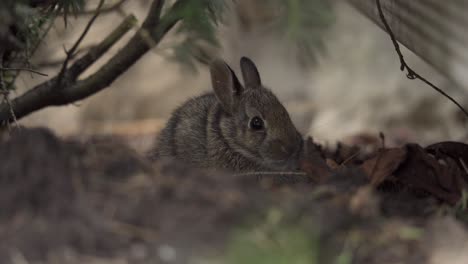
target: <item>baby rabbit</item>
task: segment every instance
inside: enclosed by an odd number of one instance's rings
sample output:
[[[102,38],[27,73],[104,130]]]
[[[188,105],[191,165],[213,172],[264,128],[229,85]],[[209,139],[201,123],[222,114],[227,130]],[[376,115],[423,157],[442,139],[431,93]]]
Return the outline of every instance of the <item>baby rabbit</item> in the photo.
[[[166,126],[160,134],[157,143],[155,158],[171,157],[197,167],[206,167],[222,169],[237,172],[258,171],[263,170],[270,171],[292,169],[297,169],[299,154],[302,148],[302,137],[293,124],[287,111],[272,92],[263,86],[256,66],[249,58],[243,57],[240,62],[244,85],[243,87],[232,70],[223,60],[215,60],[210,67],[211,78],[214,93],[209,93],[190,100],[174,111]]]

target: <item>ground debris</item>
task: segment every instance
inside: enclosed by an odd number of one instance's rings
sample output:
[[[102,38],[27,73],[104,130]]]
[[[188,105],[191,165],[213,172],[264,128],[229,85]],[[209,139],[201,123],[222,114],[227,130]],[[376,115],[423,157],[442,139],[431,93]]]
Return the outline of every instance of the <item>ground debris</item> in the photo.
[[[427,259],[440,258],[438,228],[430,224],[441,215],[457,223],[467,220],[466,206],[458,201],[467,198],[462,189],[466,186],[466,145],[459,143],[442,143],[423,148],[412,143],[399,148],[387,148],[382,144],[371,152],[360,150],[359,146],[340,145],[339,149],[329,150],[308,139],[301,165],[303,172],[289,175],[234,175],[220,171],[196,170],[176,161],[164,160],[152,163],[138,154],[117,138],[98,137],[81,140],[63,140],[44,129],[22,129],[20,133],[2,139],[0,143],[0,221],[0,257],[3,263],[34,262],[49,263],[156,263],[170,260],[177,263],[188,263],[193,256],[223,252],[233,232],[249,220],[267,218],[269,223],[266,228],[271,232],[271,222],[292,225],[296,228],[303,226],[314,231],[320,246],[319,263],[336,263],[336,257],[348,256],[355,263],[427,263]],[[468,236],[465,224],[455,224],[461,237]],[[446,211],[441,202],[455,206]],[[274,185],[264,185],[273,178]],[[434,257],[431,252],[439,252]]]
[[[303,168],[306,172],[321,170],[323,177],[327,177],[337,171],[346,168],[359,168],[366,176],[370,184],[378,188],[392,186],[398,190],[409,189],[419,194],[427,194],[451,205],[455,205],[460,199],[464,190],[468,190],[468,145],[460,142],[440,142],[424,148],[417,144],[407,144],[401,147],[388,148],[382,147],[371,153],[362,154],[359,146],[348,146],[340,143],[334,151],[323,149],[319,146],[315,147],[317,153],[308,157],[304,163],[308,165]],[[327,156],[335,158],[325,164],[336,164],[323,169],[323,162],[317,157]]]

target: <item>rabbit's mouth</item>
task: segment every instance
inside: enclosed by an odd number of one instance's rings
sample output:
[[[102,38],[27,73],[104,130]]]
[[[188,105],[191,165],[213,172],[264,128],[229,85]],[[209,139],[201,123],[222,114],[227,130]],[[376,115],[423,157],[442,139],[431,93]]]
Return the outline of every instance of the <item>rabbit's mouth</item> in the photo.
[[[299,161],[300,155],[302,148],[302,144],[298,144],[300,145],[290,154],[282,158],[273,158],[268,154],[262,157],[264,165],[273,168],[271,169],[288,170],[299,170]]]
[[[265,160],[262,165],[265,167],[270,169],[274,171],[291,172],[299,171],[300,169],[299,163],[299,159],[288,159],[286,160]]]

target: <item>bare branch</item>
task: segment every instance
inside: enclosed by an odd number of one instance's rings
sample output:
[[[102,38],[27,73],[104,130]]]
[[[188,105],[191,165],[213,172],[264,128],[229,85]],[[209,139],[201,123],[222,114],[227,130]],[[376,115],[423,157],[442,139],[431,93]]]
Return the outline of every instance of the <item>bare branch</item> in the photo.
[[[15,113],[19,113],[20,118],[29,113],[52,104],[56,96],[59,96],[61,91],[67,88],[61,89],[55,89],[55,84],[58,77],[57,76],[49,80],[38,85],[19,97],[14,99],[11,103],[12,107],[15,109]],[[73,76],[77,76],[96,61],[104,54],[119,40],[136,24],[136,19],[132,14],[122,21],[123,22],[100,43],[94,47],[85,55],[79,59],[71,66],[66,75],[68,77],[77,78]],[[0,121],[12,121],[7,111],[9,107],[5,103],[0,106]]]
[[[66,72],[65,76],[67,85],[60,89],[54,89],[58,76],[38,85],[22,95],[16,98],[11,103],[18,119],[42,108],[50,106],[55,106],[68,104],[85,98],[107,87],[159,42],[174,25],[183,18],[181,10],[186,9],[187,1],[183,0],[179,0],[173,4],[161,18],[161,13],[164,2],[163,0],[154,0],[147,16],[142,26],[123,48],[119,51],[104,65],[93,74],[83,80],[71,79],[67,76],[78,75],[98,59],[94,56],[99,52],[103,53],[107,51],[102,48],[106,46],[110,47],[114,44],[106,40],[102,42],[94,49],[74,63]],[[3,103],[0,107],[0,121],[12,121],[7,111],[8,107]],[[142,36],[143,32],[148,34],[152,41],[148,42]]]
[[[97,45],[91,47],[87,53],[83,56],[75,61],[68,71],[72,78],[76,79],[82,73],[90,66],[100,58],[119,40],[131,29],[137,25],[137,18],[133,15],[128,15],[121,23],[118,27],[111,32],[106,38]]]
[[[43,76],[47,76],[49,75],[44,73],[28,68],[8,68],[0,67],[0,71],[26,71],[30,72]]]
[[[63,78],[69,62],[70,60],[73,56],[75,52],[89,31],[91,27],[99,15],[102,7],[105,1],[106,0],[100,0],[100,1],[95,13],[89,21],[86,26],[84,30],[78,39],[69,51],[65,51],[66,55],[67,55],[65,60],[60,71],[57,81],[56,86],[59,87],[62,83]]]
[[[390,27],[383,13],[381,5],[380,0],[376,0],[376,4],[378,9],[379,15],[382,22],[391,39],[400,60],[400,70],[402,71],[407,70],[407,78],[412,80],[417,78],[429,86],[448,99],[458,107],[465,115],[468,119],[468,111],[466,111],[464,107],[460,105],[457,101],[441,89],[417,73],[407,64],[401,51],[398,43],[395,36]]]

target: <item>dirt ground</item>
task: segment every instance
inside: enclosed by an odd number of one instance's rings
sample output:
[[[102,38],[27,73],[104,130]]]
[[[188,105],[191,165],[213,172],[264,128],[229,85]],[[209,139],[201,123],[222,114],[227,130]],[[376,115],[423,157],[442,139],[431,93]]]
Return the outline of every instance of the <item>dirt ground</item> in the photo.
[[[22,129],[12,134],[3,134],[0,149],[2,160],[0,167],[0,257],[3,263],[260,263],[466,263],[468,242],[468,215],[466,209],[466,192],[460,199],[465,202],[449,206],[429,192],[406,185],[389,184],[374,188],[355,160],[329,173],[321,172],[317,162],[326,161],[316,158],[323,154],[340,163],[340,156],[347,156],[345,149],[326,154],[325,150],[311,149],[306,156],[308,175],[235,175],[212,171],[196,171],[174,162],[164,161],[152,163],[125,144],[126,140],[114,137],[93,137],[85,139],[60,139],[47,129]]]

